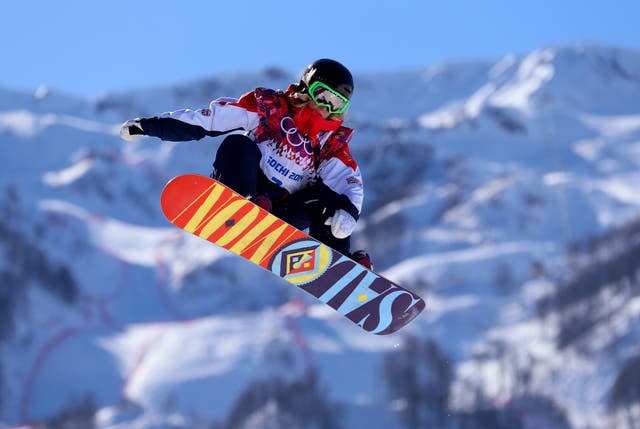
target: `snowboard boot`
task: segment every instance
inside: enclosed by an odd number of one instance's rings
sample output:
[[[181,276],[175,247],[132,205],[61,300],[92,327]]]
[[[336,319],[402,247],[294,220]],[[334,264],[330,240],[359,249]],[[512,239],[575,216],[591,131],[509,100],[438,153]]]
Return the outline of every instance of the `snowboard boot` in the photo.
[[[366,251],[362,250],[357,250],[351,254],[351,259],[356,262],[369,269],[369,270],[373,270],[373,265],[370,258],[369,254]]]
[[[250,198],[250,201],[257,205],[263,209],[269,212],[272,212],[273,208],[272,202],[270,198],[266,195],[262,194],[256,194]]]

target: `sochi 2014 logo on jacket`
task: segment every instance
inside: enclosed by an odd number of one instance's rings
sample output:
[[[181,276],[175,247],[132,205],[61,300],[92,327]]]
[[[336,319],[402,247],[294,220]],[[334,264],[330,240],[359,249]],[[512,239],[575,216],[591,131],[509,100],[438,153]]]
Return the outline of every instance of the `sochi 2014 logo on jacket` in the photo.
[[[313,149],[311,141],[300,133],[293,119],[288,116],[284,116],[280,122],[280,127],[284,134],[286,142],[282,141],[277,143],[276,153],[280,156],[294,162],[305,170],[309,168],[313,165]]]

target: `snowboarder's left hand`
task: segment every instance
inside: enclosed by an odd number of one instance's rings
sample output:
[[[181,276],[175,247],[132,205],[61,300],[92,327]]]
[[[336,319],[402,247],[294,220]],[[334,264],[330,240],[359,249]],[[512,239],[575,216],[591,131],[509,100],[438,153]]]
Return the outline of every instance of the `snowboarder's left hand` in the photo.
[[[355,227],[356,223],[356,219],[350,214],[346,211],[338,208],[332,217],[328,218],[325,224],[331,226],[331,231],[334,236],[339,239],[343,239],[351,235]]]

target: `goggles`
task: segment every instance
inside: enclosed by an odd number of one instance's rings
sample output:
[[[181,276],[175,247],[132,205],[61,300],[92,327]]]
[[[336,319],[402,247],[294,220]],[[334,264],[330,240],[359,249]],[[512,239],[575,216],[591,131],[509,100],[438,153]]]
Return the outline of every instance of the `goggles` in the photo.
[[[319,81],[315,81],[308,87],[308,93],[311,99],[319,106],[326,107],[331,114],[341,114],[345,111],[349,104],[349,99],[337,91],[333,89],[324,83]]]

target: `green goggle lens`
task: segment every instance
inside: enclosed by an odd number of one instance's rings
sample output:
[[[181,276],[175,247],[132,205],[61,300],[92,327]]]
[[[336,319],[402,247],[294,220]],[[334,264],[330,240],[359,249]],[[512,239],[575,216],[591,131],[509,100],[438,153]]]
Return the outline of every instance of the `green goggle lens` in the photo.
[[[349,99],[337,91],[320,81],[314,81],[309,87],[308,92],[311,99],[319,106],[326,107],[331,114],[341,114],[345,111],[349,104]]]

